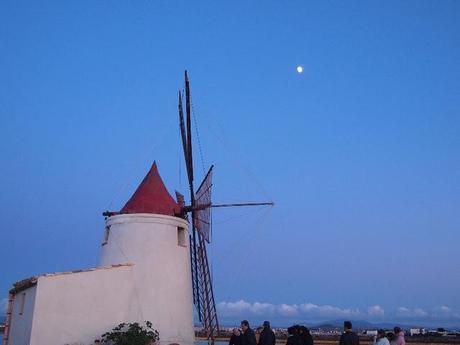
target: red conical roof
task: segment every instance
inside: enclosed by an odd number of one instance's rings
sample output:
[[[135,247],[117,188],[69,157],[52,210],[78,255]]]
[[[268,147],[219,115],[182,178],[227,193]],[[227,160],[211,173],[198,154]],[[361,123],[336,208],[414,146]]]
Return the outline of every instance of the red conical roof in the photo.
[[[129,200],[120,211],[121,214],[132,213],[146,213],[161,214],[173,216],[180,213],[180,207],[172,197],[167,190],[158,172],[156,162],[154,162],[151,168],[137,189]]]

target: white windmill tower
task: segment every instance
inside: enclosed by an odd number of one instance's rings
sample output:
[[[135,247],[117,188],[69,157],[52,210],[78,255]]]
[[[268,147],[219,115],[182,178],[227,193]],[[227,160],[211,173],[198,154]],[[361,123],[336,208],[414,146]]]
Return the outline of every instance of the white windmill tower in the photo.
[[[189,243],[187,234],[188,222],[179,216],[181,209],[168,192],[158,172],[155,161],[150,170],[131,198],[119,212],[106,213],[106,225],[104,242],[101,249],[100,266],[110,266],[129,262],[133,264],[132,275],[133,292],[131,308],[128,312],[133,320],[149,320],[160,333],[160,343],[165,344],[175,343],[184,344],[192,344],[194,340],[192,293],[189,249]]]

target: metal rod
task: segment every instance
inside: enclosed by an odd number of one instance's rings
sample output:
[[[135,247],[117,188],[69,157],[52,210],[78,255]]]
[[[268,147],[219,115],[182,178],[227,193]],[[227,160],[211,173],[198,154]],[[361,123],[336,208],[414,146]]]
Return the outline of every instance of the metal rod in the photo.
[[[254,206],[264,206],[268,205],[270,206],[274,206],[274,202],[264,202],[260,203],[242,203],[224,204],[212,204],[208,206],[214,208],[227,207],[235,207]]]
[[[211,203],[195,205],[190,205],[182,207],[182,211],[185,212],[190,212],[202,210],[209,208],[216,208],[233,207],[237,207],[258,206],[274,206],[274,202],[262,202],[260,203],[244,203],[222,204],[211,204]]]

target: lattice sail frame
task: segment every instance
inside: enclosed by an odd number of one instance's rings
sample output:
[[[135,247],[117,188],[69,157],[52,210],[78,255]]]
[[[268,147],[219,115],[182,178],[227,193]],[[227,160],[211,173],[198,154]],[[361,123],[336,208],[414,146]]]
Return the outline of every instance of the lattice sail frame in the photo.
[[[197,308],[199,318],[203,325],[208,340],[210,344],[214,344],[214,339],[217,335],[219,330],[219,326],[215,301],[212,283],[212,278],[206,248],[207,244],[210,243],[212,218],[211,207],[212,203],[211,199],[212,193],[212,178],[213,166],[211,166],[195,194],[195,199],[193,205],[193,232],[196,231],[198,240],[194,249],[190,252],[192,261],[197,263],[196,267],[192,267],[192,277],[194,297],[194,302]]]
[[[219,331],[219,326],[212,282],[212,278],[208,260],[205,241],[203,237],[200,236],[199,247],[197,253],[200,264],[198,265],[199,269],[199,282],[200,286],[199,290],[201,307],[200,306],[201,315],[201,319],[209,342],[214,344],[214,340]]]
[[[213,166],[211,166],[207,174],[203,180],[200,186],[195,194],[195,203],[194,205],[196,209],[194,213],[193,225],[200,234],[203,239],[210,244],[211,230],[211,224],[212,220],[211,215],[211,202],[212,182]]]

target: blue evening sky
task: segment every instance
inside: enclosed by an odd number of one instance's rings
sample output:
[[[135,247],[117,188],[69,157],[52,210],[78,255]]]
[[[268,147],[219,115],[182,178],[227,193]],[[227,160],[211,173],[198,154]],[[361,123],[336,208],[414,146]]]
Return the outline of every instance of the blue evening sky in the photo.
[[[40,273],[96,266],[104,224],[101,211],[121,209],[155,159],[168,189],[187,193],[177,120],[177,90],[183,86],[183,69],[189,69],[199,140],[195,140],[195,168],[200,181],[205,166],[215,163],[214,202],[275,201],[275,208],[220,210],[214,212],[213,244],[210,249],[217,302],[223,320],[241,319],[315,322],[319,320],[350,318],[418,324],[460,325],[460,229],[460,1],[403,1],[342,2],[328,1],[11,1],[0,2],[0,196],[1,266],[0,293],[3,306],[12,282]],[[304,74],[296,74],[296,65],[304,66]]]

